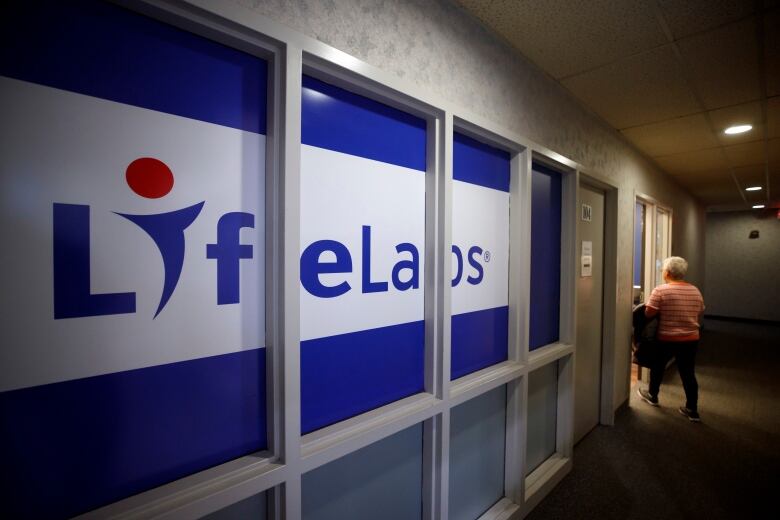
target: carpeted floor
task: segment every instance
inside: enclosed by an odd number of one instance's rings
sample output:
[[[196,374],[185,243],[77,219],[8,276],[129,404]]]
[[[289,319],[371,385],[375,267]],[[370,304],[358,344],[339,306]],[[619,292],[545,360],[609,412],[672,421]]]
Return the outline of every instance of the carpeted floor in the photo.
[[[574,448],[574,469],[526,519],[531,520],[556,519],[708,519],[777,518],[780,501],[780,326],[747,324],[705,319],[704,332],[697,359],[697,377],[700,388],[699,410],[703,421],[699,424],[691,423],[677,412],[677,408],[684,403],[684,395],[675,364],[667,372],[659,396],[661,407],[654,408],[641,401],[632,387],[629,409],[618,414],[615,427],[597,427]]]

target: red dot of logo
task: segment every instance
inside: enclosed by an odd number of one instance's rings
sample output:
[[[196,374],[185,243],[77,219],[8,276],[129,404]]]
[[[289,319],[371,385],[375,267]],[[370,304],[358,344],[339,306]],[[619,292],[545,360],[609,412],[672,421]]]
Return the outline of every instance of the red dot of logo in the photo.
[[[171,170],[166,164],[156,158],[143,157],[135,160],[129,164],[126,170],[126,180],[130,188],[141,197],[156,199],[164,196],[170,192],[174,183],[174,178]]]

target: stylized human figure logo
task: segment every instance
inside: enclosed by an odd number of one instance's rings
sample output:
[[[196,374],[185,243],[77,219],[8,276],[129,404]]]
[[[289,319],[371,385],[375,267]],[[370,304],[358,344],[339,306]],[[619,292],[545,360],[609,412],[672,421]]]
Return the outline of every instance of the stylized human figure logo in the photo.
[[[137,225],[150,236],[158,248],[162,257],[164,269],[164,281],[162,295],[154,317],[156,318],[165,306],[176,288],[183,266],[185,250],[185,241],[184,230],[191,225],[201,212],[205,201],[188,207],[167,213],[142,215],[133,215],[114,212]],[[174,177],[167,165],[158,159],[150,158],[138,158],[126,168],[126,179],[129,186],[137,195],[147,198],[162,198],[173,189]]]
[[[54,319],[136,313],[136,294],[132,292],[92,294],[91,289],[90,246],[90,205],[53,203],[53,273]],[[119,216],[135,224],[153,240],[161,255],[164,271],[164,281],[161,295],[154,317],[159,315],[171,298],[179,281],[185,258],[185,231],[199,216],[206,201],[202,201],[191,206],[165,213],[138,215],[115,212]],[[253,246],[239,242],[241,228],[254,228],[254,215],[244,212],[229,212],[222,215],[217,222],[217,241],[206,245],[206,258],[215,260],[217,265],[216,305],[238,304],[240,300],[240,259],[253,259]],[[144,157],[133,161],[126,169],[126,181],[132,191],[143,198],[156,199],[166,196],[173,189],[174,177],[169,167],[159,159]]]

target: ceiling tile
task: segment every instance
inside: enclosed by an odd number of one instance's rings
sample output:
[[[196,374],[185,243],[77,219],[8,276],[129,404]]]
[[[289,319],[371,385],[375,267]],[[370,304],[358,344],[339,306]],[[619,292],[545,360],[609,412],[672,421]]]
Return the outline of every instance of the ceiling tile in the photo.
[[[677,43],[690,70],[691,76],[706,108],[710,109],[758,100],[761,95],[759,76],[756,18],[751,18],[681,40]]]
[[[713,134],[707,121],[703,114],[696,114],[691,116],[687,116],[642,126],[625,129],[620,131],[641,150],[647,154],[653,156],[667,155],[682,152],[716,147],[719,143]]]
[[[780,161],[780,138],[768,140],[768,155],[770,164],[779,163]]]
[[[710,111],[709,115],[716,131],[719,142],[725,145],[754,141],[763,138],[763,132],[761,103],[758,101],[748,103]],[[728,135],[722,132],[727,128],[738,124],[749,124],[753,126],[752,130],[742,134]]]
[[[674,177],[685,178],[685,182],[693,184],[699,184],[723,178],[730,178],[732,169],[721,166],[717,168],[701,170],[685,172],[685,173],[672,174]]]
[[[608,63],[617,59],[664,44],[667,40],[649,2],[616,2],[612,0],[525,0],[521,2],[514,0],[499,0],[488,2],[481,0],[456,0],[469,12],[506,39],[522,53],[554,77],[561,78]]]
[[[775,201],[780,201],[780,163],[774,165],[770,165],[770,176],[769,185],[767,193],[770,200]]]
[[[780,95],[780,29],[780,9],[767,13],[764,15],[764,49],[767,96],[773,96]]]
[[[679,38],[696,33],[715,28],[722,25],[739,19],[751,14],[754,10],[753,2],[742,0],[658,0],[659,6],[667,23],[675,38]]]
[[[753,192],[745,192],[745,198],[749,205],[762,203],[766,203],[767,199],[765,191],[757,191]]]
[[[585,73],[565,79],[561,82],[577,97],[616,128],[623,128],[661,121],[698,112],[700,108],[685,81],[683,73],[670,44]]]
[[[780,95],[769,99],[767,103],[767,129],[769,139],[773,138],[780,137]]]
[[[709,171],[722,171],[728,168],[728,164],[723,155],[721,148],[712,148],[710,149],[682,153],[658,157],[654,159],[664,170],[673,175],[683,175],[701,173],[705,173]]]
[[[763,163],[753,165],[736,167],[731,169],[731,170],[737,177],[740,182],[751,182],[754,186],[757,183],[763,186],[765,182],[765,166]]]
[[[735,204],[744,203],[741,195],[732,179],[729,178],[711,182],[697,187],[691,191],[695,197],[707,205],[718,204]]]
[[[763,140],[746,143],[742,143],[723,147],[725,153],[730,167],[735,167],[764,164],[766,159],[765,150],[765,145]]]
[[[746,199],[750,202],[765,200],[766,196],[766,174],[764,165],[756,165],[752,166],[735,168],[733,172],[742,190],[752,186],[759,186],[764,189],[757,191],[744,192]]]

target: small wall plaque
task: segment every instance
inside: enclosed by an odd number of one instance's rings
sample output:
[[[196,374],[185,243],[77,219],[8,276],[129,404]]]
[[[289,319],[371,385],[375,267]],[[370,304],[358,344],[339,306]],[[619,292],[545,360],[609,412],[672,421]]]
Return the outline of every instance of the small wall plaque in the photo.
[[[591,222],[592,220],[592,206],[583,203],[582,208],[582,212],[581,217],[582,221]]]

